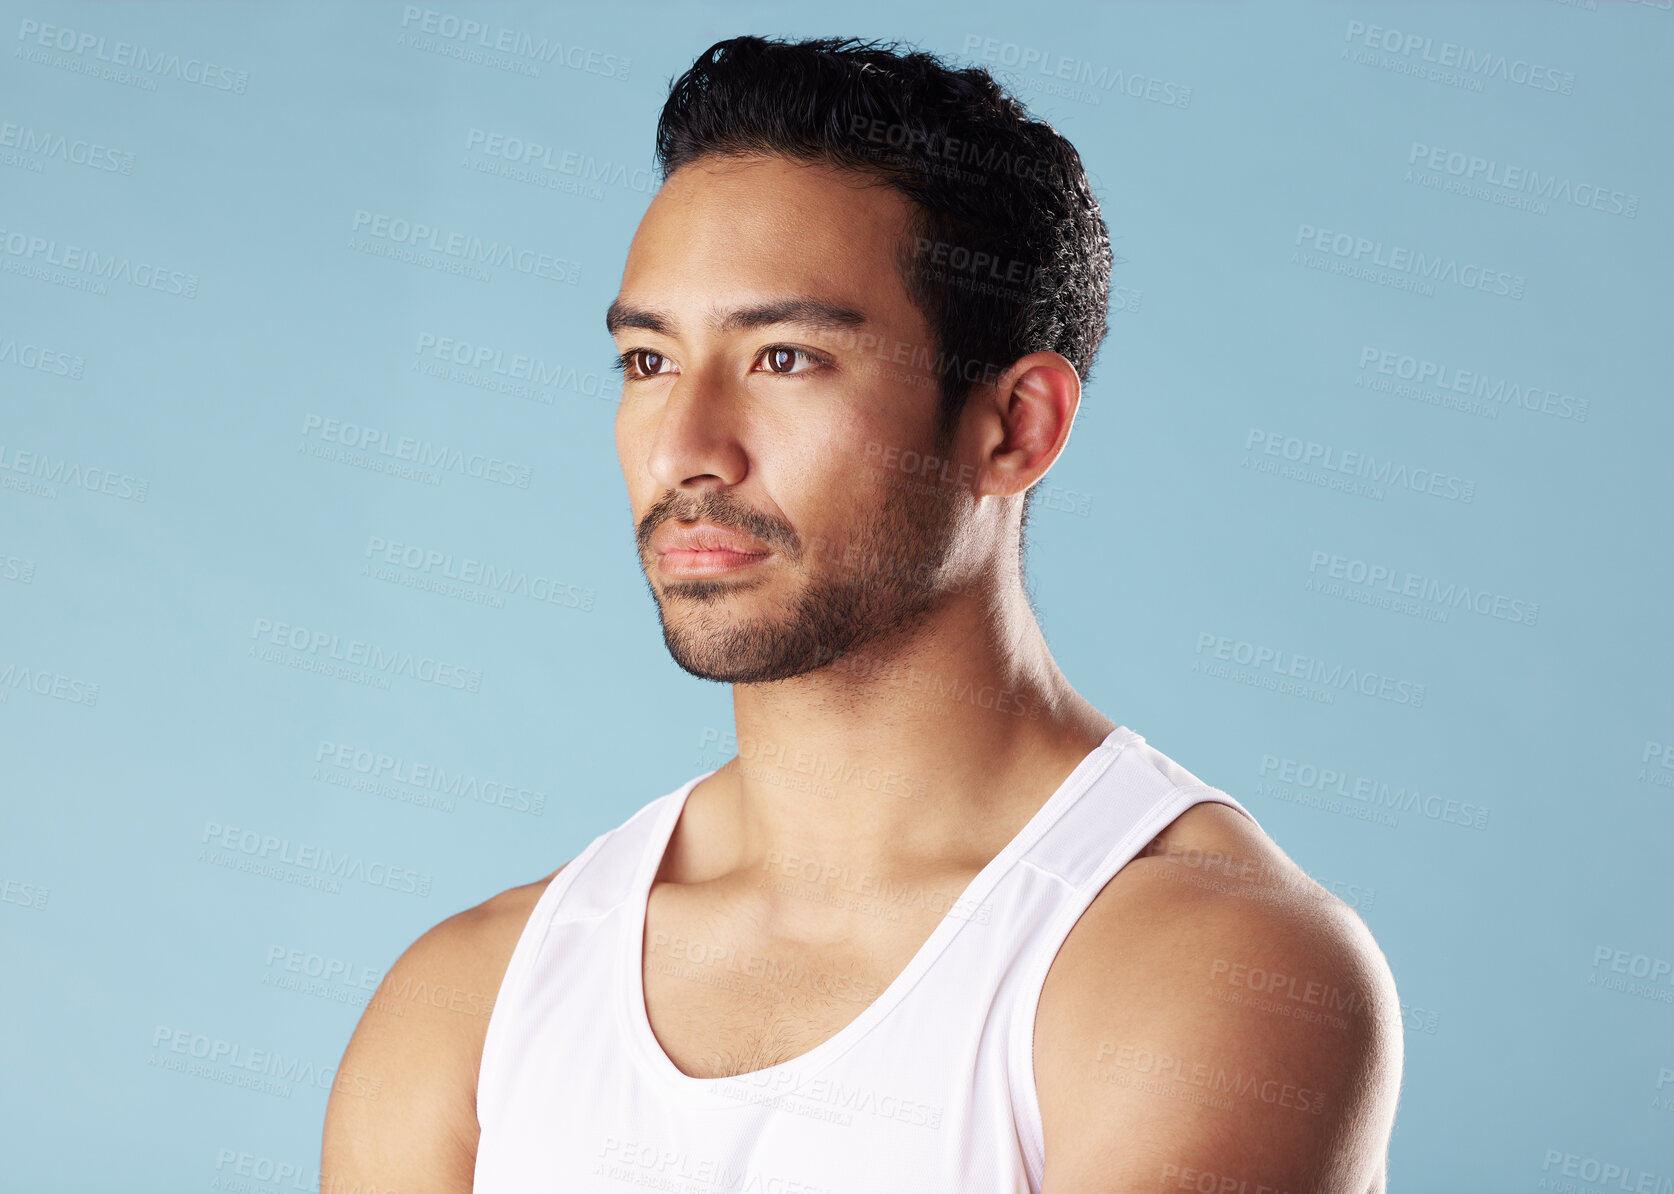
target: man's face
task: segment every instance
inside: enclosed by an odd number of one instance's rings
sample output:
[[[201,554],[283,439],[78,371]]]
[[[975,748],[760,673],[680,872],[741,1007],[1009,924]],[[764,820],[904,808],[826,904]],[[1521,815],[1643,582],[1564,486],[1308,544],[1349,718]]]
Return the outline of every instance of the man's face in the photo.
[[[658,607],[666,644],[679,666],[702,678],[738,683],[786,679],[827,665],[837,656],[921,624],[948,585],[961,512],[969,503],[956,467],[924,466],[925,456],[947,461],[954,437],[939,442],[933,335],[901,283],[895,257],[912,211],[906,198],[850,174],[770,156],[737,161],[699,160],[677,171],[654,198],[631,245],[617,302],[616,348],[627,357],[615,432],[646,577]]]

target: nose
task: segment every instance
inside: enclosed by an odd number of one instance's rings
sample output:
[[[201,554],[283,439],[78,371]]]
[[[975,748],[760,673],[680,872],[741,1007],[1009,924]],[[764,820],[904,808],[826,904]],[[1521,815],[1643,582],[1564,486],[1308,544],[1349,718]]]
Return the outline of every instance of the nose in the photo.
[[[737,430],[742,411],[741,394],[713,371],[697,366],[682,372],[668,388],[660,408],[650,417],[650,442],[647,446],[646,467],[653,480],[664,490],[684,491],[707,486],[731,487],[742,481],[748,470],[747,456]]]

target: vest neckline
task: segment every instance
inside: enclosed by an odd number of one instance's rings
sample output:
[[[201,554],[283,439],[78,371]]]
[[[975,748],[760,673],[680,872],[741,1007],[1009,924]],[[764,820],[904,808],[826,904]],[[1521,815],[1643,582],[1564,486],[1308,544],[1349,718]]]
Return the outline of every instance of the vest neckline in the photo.
[[[650,840],[639,865],[630,897],[622,909],[616,1006],[621,1027],[629,1041],[629,1050],[642,1070],[672,1094],[713,1107],[719,1099],[740,1107],[782,1096],[799,1088],[858,1042],[906,996],[968,921],[952,914],[955,907],[980,906],[1016,861],[1039,841],[1133,740],[1140,737],[1120,724],[1099,744],[1088,752],[1020,830],[968,884],[905,967],[857,1017],[810,1050],[769,1067],[728,1076],[701,1077],[685,1074],[667,1055],[650,1027],[644,992],[644,937],[651,884],[666,854],[675,827],[692,790],[718,768],[695,776],[663,798],[666,804],[647,832]]]

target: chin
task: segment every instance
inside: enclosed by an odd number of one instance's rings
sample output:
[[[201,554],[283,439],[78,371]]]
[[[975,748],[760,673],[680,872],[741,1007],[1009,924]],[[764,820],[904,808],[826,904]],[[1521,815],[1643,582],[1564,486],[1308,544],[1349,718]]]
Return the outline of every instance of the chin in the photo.
[[[676,664],[694,677],[724,683],[763,683],[793,678],[818,669],[830,661],[817,626],[785,616],[781,606],[779,620],[737,617],[705,611],[663,618],[664,643]]]

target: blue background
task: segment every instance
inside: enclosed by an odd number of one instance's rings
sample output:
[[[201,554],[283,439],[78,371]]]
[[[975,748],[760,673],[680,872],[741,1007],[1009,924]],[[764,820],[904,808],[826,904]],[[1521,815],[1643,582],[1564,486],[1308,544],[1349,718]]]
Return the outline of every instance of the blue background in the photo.
[[[1047,636],[1066,674],[1098,707],[1248,806],[1285,850],[1362,912],[1392,963],[1407,1019],[1405,1088],[1390,1155],[1391,1190],[1591,1189],[1562,1171],[1591,1161],[1674,1182],[1674,939],[1668,874],[1674,815],[1668,451],[1674,3],[843,5],[692,5],[639,1],[615,7],[5,3],[0,92],[0,841],[5,1189],[305,1188],[335,1067],[375,977],[426,927],[504,888],[542,876],[656,796],[720,762],[731,691],[687,677],[667,657],[638,565],[612,437],[615,392],[602,316],[649,193],[652,132],[669,80],[713,41],[736,34],[892,36],[991,70],[1081,150],[1118,250],[1110,328],[1070,446],[1035,500],[1028,569]],[[418,478],[374,470],[323,436],[327,419],[424,441],[449,460],[498,460],[510,485],[467,463]],[[403,261],[385,220],[516,246],[557,264],[461,274],[446,252]],[[272,1052],[309,1079],[263,1090],[180,1071],[176,1039]],[[262,873],[252,834],[349,856],[353,876],[326,884],[305,864]],[[546,600],[463,582],[438,592],[434,553],[527,575]],[[543,63],[444,34],[460,20],[564,49]],[[1332,251],[1359,240],[1456,267],[1433,281]],[[1394,678],[1397,700],[1330,683],[1279,684],[1291,666]],[[322,672],[354,640],[396,654],[398,675]],[[1345,452],[1386,460],[1418,484],[1349,478]],[[468,780],[451,801],[410,780],[421,765]],[[542,386],[494,374],[520,355],[542,361]],[[1447,42],[1486,66],[1435,78]],[[145,48],[155,70],[112,64],[120,40]],[[493,137],[550,147],[521,164]]]

